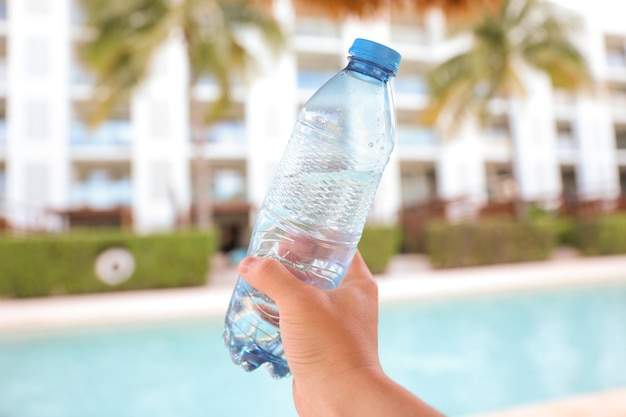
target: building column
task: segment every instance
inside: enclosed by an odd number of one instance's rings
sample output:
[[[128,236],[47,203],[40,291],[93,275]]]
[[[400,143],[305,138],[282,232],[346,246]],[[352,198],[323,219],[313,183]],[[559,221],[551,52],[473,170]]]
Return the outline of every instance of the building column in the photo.
[[[70,10],[70,0],[59,0],[44,2],[22,1],[14,0],[9,2],[7,39],[10,56],[8,60],[7,111],[7,215],[13,227],[34,229],[53,230],[61,228],[60,218],[54,215],[46,214],[48,209],[64,209],[68,200],[70,178],[69,163],[69,86],[70,36],[69,32]]]
[[[583,199],[612,199],[618,197],[620,192],[619,174],[616,157],[616,148],[610,108],[608,104],[608,99],[601,102],[588,97],[584,97],[577,100],[576,111],[576,130],[579,147],[579,155],[576,173],[579,197]]]
[[[520,99],[512,99],[509,118],[513,140],[513,157],[515,161],[514,165],[519,197],[526,201],[540,201],[551,207],[557,202],[561,192],[560,172],[556,138],[556,125],[551,83],[547,76],[526,68],[523,74],[524,78],[525,96]]]
[[[438,194],[444,201],[448,201],[447,216],[451,219],[461,219],[473,217],[479,207],[486,199],[486,176],[479,129],[475,120],[468,119],[460,126],[457,134],[452,138],[446,140],[441,144],[439,157],[437,163]]]
[[[134,96],[131,103],[132,148],[133,220],[135,230],[141,233],[165,230],[170,230],[176,226],[177,218],[189,208],[190,200],[190,142],[188,120],[187,82],[188,78],[186,56],[181,35],[173,31],[168,41],[155,56],[150,76]]]

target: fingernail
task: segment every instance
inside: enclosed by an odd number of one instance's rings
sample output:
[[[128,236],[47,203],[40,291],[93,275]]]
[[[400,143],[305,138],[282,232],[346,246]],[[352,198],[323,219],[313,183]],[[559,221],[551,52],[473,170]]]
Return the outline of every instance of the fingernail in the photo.
[[[254,262],[255,258],[251,256],[248,256],[241,261],[238,267],[240,273],[243,274],[247,273],[251,264]]]

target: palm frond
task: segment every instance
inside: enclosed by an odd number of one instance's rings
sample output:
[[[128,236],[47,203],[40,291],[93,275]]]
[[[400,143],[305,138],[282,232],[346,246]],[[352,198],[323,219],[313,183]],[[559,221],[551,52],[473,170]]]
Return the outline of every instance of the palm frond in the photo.
[[[455,118],[472,113],[480,119],[488,107],[488,102],[495,96],[522,96],[526,93],[520,70],[527,65],[545,73],[556,87],[572,90],[583,88],[592,84],[591,77],[585,58],[572,41],[572,33],[578,26],[578,19],[540,0],[503,0],[500,13],[489,13],[472,29],[473,43],[469,50],[449,59],[433,69],[428,76],[430,91],[433,97],[424,113],[428,117],[421,117],[431,122],[435,120],[451,129],[456,125]]]
[[[146,77],[154,54],[168,35],[169,31],[166,19],[168,8],[165,0],[79,0],[87,17],[87,25],[95,34],[79,46],[79,55],[83,63],[96,77],[96,92],[92,98],[93,110],[88,116],[87,124],[94,126],[104,121],[111,112],[119,103],[127,100]]]

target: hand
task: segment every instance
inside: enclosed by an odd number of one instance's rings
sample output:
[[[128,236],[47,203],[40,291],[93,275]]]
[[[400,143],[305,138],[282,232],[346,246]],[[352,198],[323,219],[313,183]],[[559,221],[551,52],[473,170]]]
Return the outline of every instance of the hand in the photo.
[[[280,312],[280,329],[286,357],[294,378],[294,401],[299,415],[303,417],[324,416],[358,416],[362,417],[387,415],[402,416],[432,416],[440,415],[403,388],[391,381],[383,372],[378,355],[378,289],[375,281],[358,251],[339,288],[329,290],[323,290],[300,281],[288,271],[286,267],[274,259],[247,257],[239,264],[239,272],[252,286],[270,296],[276,303]]]

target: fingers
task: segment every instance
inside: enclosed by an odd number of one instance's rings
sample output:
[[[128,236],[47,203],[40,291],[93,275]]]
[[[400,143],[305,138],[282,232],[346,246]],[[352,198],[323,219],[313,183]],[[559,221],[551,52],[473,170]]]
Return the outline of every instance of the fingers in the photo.
[[[278,305],[297,294],[302,294],[303,291],[312,291],[312,287],[297,278],[281,263],[274,258],[252,257],[250,256],[245,258],[240,262],[238,270],[241,276],[251,285],[258,290],[270,296]],[[342,281],[341,286],[358,286],[372,293],[377,294],[377,284],[367,266],[360,253],[357,251]]]
[[[238,266],[238,271],[243,278],[251,285],[258,290],[266,294],[279,304],[288,297],[307,288],[309,286],[298,279],[288,271],[286,267],[278,261],[272,258],[252,257],[250,256],[243,259]]]
[[[343,280],[340,285],[340,288],[344,288],[348,287],[357,288],[361,293],[366,294],[377,299],[378,297],[378,287],[377,283],[359,252],[357,251],[349,268]]]
[[[368,280],[374,281],[374,279],[362,256],[358,250],[357,250],[350,266],[347,271],[343,280],[343,282],[348,283],[353,281],[357,281]]]

